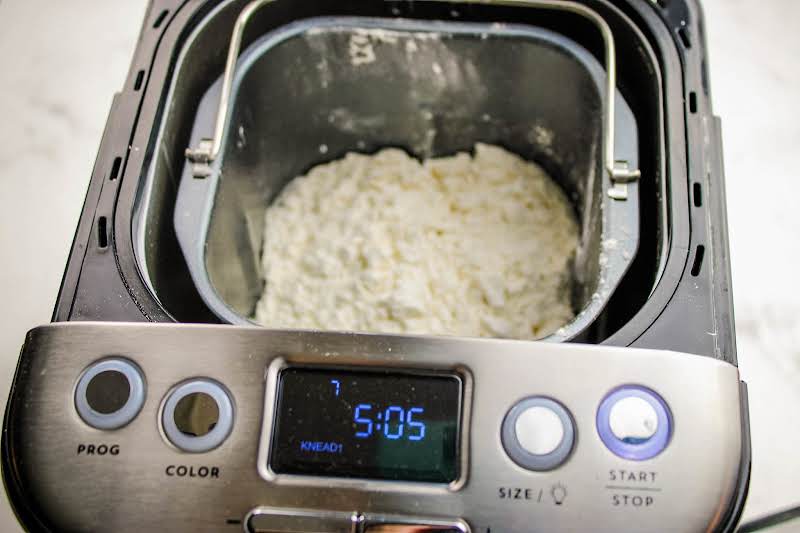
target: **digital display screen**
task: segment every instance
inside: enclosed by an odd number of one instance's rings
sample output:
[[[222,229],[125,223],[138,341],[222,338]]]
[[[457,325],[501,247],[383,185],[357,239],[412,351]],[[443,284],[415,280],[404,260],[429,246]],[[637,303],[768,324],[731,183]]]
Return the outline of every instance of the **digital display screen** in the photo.
[[[458,476],[459,425],[461,402],[461,381],[457,376],[438,374],[420,375],[395,372],[332,370],[301,368],[289,368],[282,371],[279,377],[275,422],[270,455],[270,466],[275,473],[445,483],[453,482]]]

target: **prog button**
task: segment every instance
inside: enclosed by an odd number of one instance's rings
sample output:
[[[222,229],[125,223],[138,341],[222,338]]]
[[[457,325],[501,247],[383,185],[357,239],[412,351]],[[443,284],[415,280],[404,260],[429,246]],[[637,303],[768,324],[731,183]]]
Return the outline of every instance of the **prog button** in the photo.
[[[94,428],[106,430],[117,429],[126,425],[135,418],[143,406],[145,397],[145,384],[140,368],[129,360],[121,358],[108,358],[96,362],[87,368],[80,377],[75,392],[75,407],[82,420]]]
[[[528,470],[541,471],[551,470],[559,466],[570,456],[575,440],[575,431],[573,419],[566,408],[554,400],[544,397],[531,397],[522,400],[512,407],[506,416],[502,426],[501,435],[504,448],[511,459],[520,466]]]

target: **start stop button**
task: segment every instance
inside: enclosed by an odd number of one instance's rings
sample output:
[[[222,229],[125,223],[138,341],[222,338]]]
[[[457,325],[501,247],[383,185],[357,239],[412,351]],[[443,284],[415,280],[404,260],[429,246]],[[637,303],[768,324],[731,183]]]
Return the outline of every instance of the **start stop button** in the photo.
[[[652,405],[642,398],[634,396],[630,396],[621,399],[612,406],[609,413],[609,427],[616,438],[626,443],[639,444],[646,442],[656,434],[659,426],[657,411]]]
[[[638,461],[650,459],[661,453],[666,447],[670,439],[672,422],[669,409],[663,398],[651,389],[638,385],[625,385],[614,390],[603,399],[598,410],[596,423],[599,436],[608,449],[616,455],[623,458]]]

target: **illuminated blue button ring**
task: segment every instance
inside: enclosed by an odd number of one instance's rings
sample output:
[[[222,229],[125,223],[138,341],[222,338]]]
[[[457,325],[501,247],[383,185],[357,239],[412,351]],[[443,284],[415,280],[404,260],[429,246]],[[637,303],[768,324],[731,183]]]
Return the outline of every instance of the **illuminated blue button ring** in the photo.
[[[660,454],[668,445],[672,429],[672,418],[666,402],[655,392],[645,387],[637,385],[626,385],[616,389],[607,395],[600,405],[597,414],[596,423],[599,436],[610,451],[621,458],[638,461],[648,460]],[[621,407],[623,403],[641,407],[629,409],[619,408],[617,425],[630,430],[631,436],[626,435],[624,431],[614,428],[614,415],[615,407]]]
[[[232,429],[234,421],[234,408],[229,392],[219,383],[210,379],[202,378],[196,378],[178,385],[169,393],[162,409],[162,425],[164,433],[172,444],[183,451],[196,453],[207,452],[219,446],[226,440]],[[178,427],[175,421],[175,410],[178,404],[182,399],[191,394],[205,394],[211,397],[216,403],[218,410],[218,419],[212,430],[202,436],[195,436],[184,433]]]
[[[575,441],[575,427],[572,417],[566,408],[555,400],[544,397],[530,397],[520,401],[510,409],[503,422],[501,433],[502,444],[509,457],[518,465],[528,470],[537,471],[548,471],[556,468],[566,461],[572,451]]]
[[[85,370],[79,379],[75,392],[75,406],[78,413],[85,423],[95,428],[105,430],[117,429],[126,425],[134,419],[140,411],[144,403],[145,395],[145,384],[140,368],[130,361],[120,358],[109,358],[96,362]],[[103,409],[95,405],[100,411],[96,410],[87,396],[87,391],[96,377],[106,372],[121,374],[127,380],[128,388],[128,397],[117,409],[115,404],[112,412],[101,412]],[[119,392],[117,389],[113,391],[101,391],[101,395],[107,398]]]

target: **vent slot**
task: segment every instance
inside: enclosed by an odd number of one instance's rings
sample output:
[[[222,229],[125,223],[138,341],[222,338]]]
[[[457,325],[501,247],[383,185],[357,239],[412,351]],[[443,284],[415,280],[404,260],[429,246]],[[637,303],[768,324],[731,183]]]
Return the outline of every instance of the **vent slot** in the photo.
[[[693,202],[695,207],[702,207],[702,188],[700,183],[693,183]]]
[[[117,179],[120,171],[122,159],[121,157],[116,157],[113,162],[110,174],[109,175],[109,179],[113,181]]]
[[[99,217],[97,222],[98,240],[98,244],[99,248],[104,249],[108,247],[108,237],[107,218],[104,216]]]
[[[696,249],[695,255],[691,271],[691,276],[696,277],[700,274],[704,257],[705,247],[702,245],[698,245]]]
[[[693,114],[697,112],[697,96],[696,92],[692,91],[689,95],[689,108],[691,113],[693,113]]]
[[[140,70],[137,74],[136,79],[134,85],[134,91],[139,91],[141,88],[143,83],[145,71],[144,70]]]
[[[169,14],[169,10],[163,10],[156,19],[153,24],[153,28],[155,29],[159,28]]]
[[[685,27],[681,27],[677,32],[679,37],[683,44],[686,49],[691,49],[691,41],[688,32]]]

